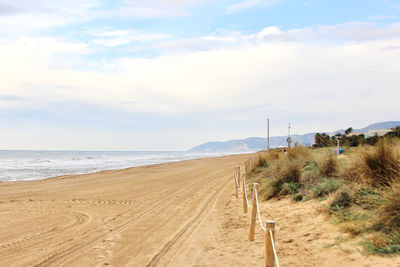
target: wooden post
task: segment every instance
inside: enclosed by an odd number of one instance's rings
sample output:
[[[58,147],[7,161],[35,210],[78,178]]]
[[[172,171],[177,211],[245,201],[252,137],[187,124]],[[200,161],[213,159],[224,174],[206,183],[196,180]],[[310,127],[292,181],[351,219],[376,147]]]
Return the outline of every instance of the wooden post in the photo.
[[[234,171],[234,177],[233,175],[235,187],[235,197],[238,198],[238,186],[236,173]]]
[[[247,204],[246,193],[247,187],[246,189],[246,184],[245,180],[246,174],[243,174],[242,188],[243,204],[243,211],[246,215],[247,211]]]
[[[240,185],[240,166],[237,166],[237,175],[238,185]]]
[[[254,241],[254,236],[256,220],[257,212],[257,202],[255,198],[255,196],[253,196],[252,206],[251,215],[250,227],[248,237],[248,241]],[[253,195],[254,193],[254,188],[256,185],[257,184],[253,184]]]
[[[265,241],[265,254],[266,258],[265,265],[267,267],[274,267],[275,265],[275,259],[273,250],[271,237],[270,235],[270,231],[272,231],[272,235],[275,241],[275,222],[273,221],[266,221],[265,224],[266,224]]]

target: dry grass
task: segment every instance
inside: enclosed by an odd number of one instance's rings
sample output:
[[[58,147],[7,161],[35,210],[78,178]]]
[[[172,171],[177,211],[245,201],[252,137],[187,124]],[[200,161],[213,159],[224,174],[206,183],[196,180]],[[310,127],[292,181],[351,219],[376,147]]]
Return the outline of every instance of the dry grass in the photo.
[[[380,140],[377,146],[369,152],[365,152],[362,158],[362,162],[364,166],[363,170],[366,177],[370,177],[370,181],[373,185],[384,186],[389,186],[394,179],[400,179],[400,161],[395,149],[392,147],[396,144],[387,142],[386,140]]]
[[[307,148],[303,146],[297,145],[299,146],[295,146],[292,148],[288,149],[287,154],[288,159],[292,160],[296,160],[301,159],[306,160],[310,155],[310,149]]]
[[[306,201],[310,199],[328,199],[328,211],[343,230],[353,236],[366,240],[363,244],[367,252],[379,254],[387,254],[400,253],[400,141],[392,141],[382,140],[375,146],[368,146],[345,149],[346,155],[338,157],[328,149],[309,149],[302,147],[296,147],[289,150],[285,156],[276,152],[259,155],[257,166],[262,166],[252,173],[252,180],[261,183],[260,195],[263,200],[290,194],[295,201]]]
[[[333,177],[337,176],[337,168],[338,166],[337,161],[337,156],[332,153],[328,153],[324,158],[320,164],[319,167],[319,171],[321,176],[328,177]]]
[[[266,168],[270,162],[275,161],[280,159],[280,154],[278,151],[274,150],[269,150],[271,151],[261,151],[256,153],[253,159],[253,170],[257,169],[258,168]]]
[[[393,227],[400,229],[400,182],[396,182],[392,184],[391,189],[384,192],[382,196],[383,202],[380,206],[376,211],[376,220],[375,226],[378,230],[380,229],[389,230]]]

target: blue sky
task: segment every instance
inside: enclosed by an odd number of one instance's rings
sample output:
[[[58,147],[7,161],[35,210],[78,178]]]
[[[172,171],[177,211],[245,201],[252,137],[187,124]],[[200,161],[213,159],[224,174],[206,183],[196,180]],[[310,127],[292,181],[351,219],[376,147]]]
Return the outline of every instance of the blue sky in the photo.
[[[272,135],[284,135],[289,121],[295,134],[315,131],[329,131],[352,126],[356,129],[378,121],[398,120],[400,92],[400,2],[391,0],[338,1],[318,0],[169,0],[104,1],[100,0],[47,0],[31,1],[0,0],[0,106],[0,149],[165,150],[184,150],[203,142],[265,135],[265,115],[270,115]]]

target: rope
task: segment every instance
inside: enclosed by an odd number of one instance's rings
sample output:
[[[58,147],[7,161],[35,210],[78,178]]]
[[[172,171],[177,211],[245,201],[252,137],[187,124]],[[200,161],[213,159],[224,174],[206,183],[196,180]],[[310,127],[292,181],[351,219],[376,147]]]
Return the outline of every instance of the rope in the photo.
[[[257,211],[260,225],[263,231],[265,232],[267,231],[262,222],[260,212],[258,197],[258,191],[254,184],[253,183],[252,201],[252,205],[254,205],[254,200],[256,201],[257,207]],[[276,267],[280,267],[279,261],[278,258],[276,251],[275,244],[272,232],[272,230],[268,230],[271,238],[271,242],[273,250],[275,261]],[[246,199],[247,205],[247,207],[250,207],[247,195],[247,189],[246,176],[247,162],[245,162],[245,172],[243,175],[243,181],[244,185],[243,186],[245,190],[244,189],[244,194]],[[235,180],[237,184],[237,173],[235,171]]]
[[[274,240],[272,232],[272,230],[269,230],[270,235],[271,239],[272,246],[274,254],[276,266],[279,267],[280,267],[278,258],[276,252],[275,243],[274,245]]]
[[[257,204],[257,209],[259,221],[261,227],[264,232],[266,231],[266,230],[262,222],[260,212],[258,198],[258,192],[256,188],[255,190],[255,196]]]

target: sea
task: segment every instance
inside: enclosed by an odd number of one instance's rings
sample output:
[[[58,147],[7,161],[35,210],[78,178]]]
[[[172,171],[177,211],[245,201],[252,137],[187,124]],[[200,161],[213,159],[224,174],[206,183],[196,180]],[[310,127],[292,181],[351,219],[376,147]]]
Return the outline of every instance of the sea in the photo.
[[[219,153],[176,151],[164,151],[160,152],[154,151],[150,152],[138,151],[52,151],[14,150],[0,150],[0,182],[21,181],[43,179],[62,175],[83,174],[107,170],[121,169],[138,166],[202,158],[213,157],[234,154],[238,153]]]

